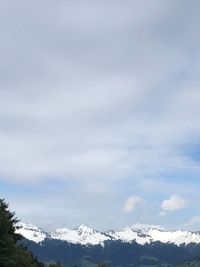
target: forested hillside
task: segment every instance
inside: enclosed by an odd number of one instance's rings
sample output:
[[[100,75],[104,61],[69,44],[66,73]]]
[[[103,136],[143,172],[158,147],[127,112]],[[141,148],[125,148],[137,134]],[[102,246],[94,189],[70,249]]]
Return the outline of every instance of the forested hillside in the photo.
[[[198,258],[194,258],[193,260],[181,263],[175,266],[178,267],[200,267],[200,257],[196,257]]]

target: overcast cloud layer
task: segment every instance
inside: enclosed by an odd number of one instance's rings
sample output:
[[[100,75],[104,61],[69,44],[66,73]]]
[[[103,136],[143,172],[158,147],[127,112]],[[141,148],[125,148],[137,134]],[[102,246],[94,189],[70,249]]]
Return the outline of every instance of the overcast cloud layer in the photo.
[[[200,21],[200,1],[168,0],[117,1],[110,0],[66,1],[58,0],[28,1],[8,1],[0,2],[0,186],[2,194],[16,211],[18,216],[24,220],[48,227],[62,224],[70,227],[85,223],[100,229],[119,228],[137,222],[162,224],[167,227],[184,227],[197,228],[196,222],[200,215],[199,203],[200,143],[200,125],[199,121],[200,107],[200,37],[199,33]],[[175,199],[180,201],[174,204]]]

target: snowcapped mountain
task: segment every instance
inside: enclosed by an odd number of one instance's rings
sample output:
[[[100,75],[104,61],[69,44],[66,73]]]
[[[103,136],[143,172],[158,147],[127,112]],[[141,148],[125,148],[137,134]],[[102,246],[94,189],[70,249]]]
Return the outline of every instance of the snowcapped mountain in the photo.
[[[51,237],[54,239],[62,240],[67,241],[74,244],[78,243],[84,245],[88,244],[92,245],[96,245],[100,244],[103,245],[103,242],[107,240],[112,239],[108,236],[106,236],[106,234],[96,231],[84,225],[82,225],[77,228],[78,229],[71,230],[67,228],[57,229],[55,231],[51,232]]]
[[[146,243],[150,244],[148,243],[159,241],[162,243],[171,243],[175,244],[179,246],[182,244],[188,245],[186,244],[194,243],[199,244],[200,242],[200,233],[198,232],[192,232],[181,230],[166,231],[162,227],[158,226],[150,225],[135,224],[135,225],[126,228],[118,232],[114,232],[114,234],[110,233],[110,234],[114,239],[121,240],[124,242],[131,242],[135,241],[139,244],[143,245]]]
[[[173,243],[179,246],[182,244],[186,244],[187,245],[191,243],[194,243],[199,244],[200,242],[200,233],[198,232],[192,232],[180,230],[170,231],[166,231],[155,229],[150,229],[149,231],[149,235],[152,237],[153,241],[159,241],[163,243]]]
[[[133,229],[130,227],[128,227],[120,231],[116,232],[110,231],[106,233],[111,237],[116,240],[120,240],[124,242],[128,242],[129,243],[134,241],[138,243],[138,244],[145,245],[143,244],[153,242],[153,239],[148,234],[144,233],[141,231],[137,229]]]
[[[16,231],[29,240],[39,243],[43,241],[47,238],[66,241],[70,243],[76,244],[87,245],[97,245],[99,244],[103,246],[105,241],[113,241],[118,240],[123,242],[130,243],[135,242],[141,245],[148,244],[156,241],[160,241],[162,243],[171,243],[179,246],[183,244],[187,245],[191,243],[200,244],[200,232],[192,232],[180,230],[168,231],[159,226],[149,225],[136,224],[119,231],[108,231],[104,233],[94,230],[84,225],[79,226],[77,229],[71,230],[67,228],[56,229],[49,234],[41,229],[31,224],[19,223],[20,228]]]
[[[34,243],[39,243],[46,239],[47,238],[51,238],[51,236],[46,232],[42,230],[42,229],[35,226],[34,225],[20,222],[15,226],[20,229],[15,230],[17,231],[15,232],[20,234],[27,239],[36,242]]]

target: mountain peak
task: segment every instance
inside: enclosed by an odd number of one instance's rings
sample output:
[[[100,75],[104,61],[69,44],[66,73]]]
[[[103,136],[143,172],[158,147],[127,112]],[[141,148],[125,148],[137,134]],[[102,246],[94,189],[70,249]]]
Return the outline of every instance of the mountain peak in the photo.
[[[93,229],[83,224],[81,224],[77,229],[77,230],[80,235],[85,234],[94,234],[95,232]]]
[[[17,228],[20,228],[15,231],[20,234],[26,238],[27,239],[35,242],[38,243],[42,242],[45,238],[50,238],[50,235],[44,231],[40,228],[30,223],[28,223],[20,222],[16,224]]]

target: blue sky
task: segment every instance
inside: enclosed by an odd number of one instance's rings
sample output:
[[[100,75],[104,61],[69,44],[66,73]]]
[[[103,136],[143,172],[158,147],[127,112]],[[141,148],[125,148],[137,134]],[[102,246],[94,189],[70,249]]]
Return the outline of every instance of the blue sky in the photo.
[[[34,223],[47,229],[59,226],[75,227],[83,223],[100,230],[121,228],[137,222],[156,224],[160,224],[167,228],[183,228],[199,230],[200,216],[200,179],[200,125],[199,121],[200,107],[200,52],[199,19],[200,5],[199,1],[169,0],[116,1],[112,0],[38,1],[9,0],[0,4],[0,181],[0,195],[8,201],[11,207],[23,221]]]

